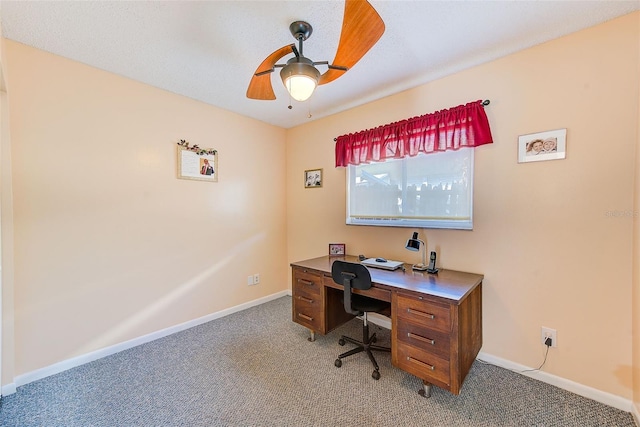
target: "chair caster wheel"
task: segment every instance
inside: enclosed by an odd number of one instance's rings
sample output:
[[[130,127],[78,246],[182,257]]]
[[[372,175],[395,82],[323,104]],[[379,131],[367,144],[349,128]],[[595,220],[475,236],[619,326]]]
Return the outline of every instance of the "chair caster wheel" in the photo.
[[[372,378],[376,380],[379,380],[380,376],[380,374],[378,370],[374,370],[372,374]]]
[[[377,341],[377,337],[373,336],[370,341],[372,343],[378,342]]]
[[[345,340],[341,338],[340,338],[338,342],[338,343],[340,346],[344,346],[345,344]]]
[[[342,362],[341,359],[336,359],[334,363],[335,366],[339,368],[342,366]]]

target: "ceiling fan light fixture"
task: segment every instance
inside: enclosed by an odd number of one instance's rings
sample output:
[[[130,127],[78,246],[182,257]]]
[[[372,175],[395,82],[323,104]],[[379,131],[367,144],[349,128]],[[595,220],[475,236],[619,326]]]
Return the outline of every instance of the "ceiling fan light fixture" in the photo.
[[[297,101],[305,101],[311,97],[317,86],[320,76],[320,72],[314,67],[312,62],[306,58],[302,57],[295,57],[280,71],[281,78],[285,87],[293,99]]]

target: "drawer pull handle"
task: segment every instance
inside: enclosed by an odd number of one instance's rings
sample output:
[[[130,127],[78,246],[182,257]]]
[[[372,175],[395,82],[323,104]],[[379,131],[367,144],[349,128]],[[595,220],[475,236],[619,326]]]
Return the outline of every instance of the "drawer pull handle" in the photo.
[[[430,319],[434,319],[435,317],[435,315],[430,313],[427,313],[409,308],[407,308],[407,312],[410,314],[412,314]]]
[[[425,368],[433,371],[434,369],[435,371],[435,366],[431,365],[428,364],[419,360],[413,358],[409,356],[407,356],[407,360],[411,362],[413,362],[420,365]]]
[[[313,318],[305,315],[301,313],[298,313],[298,317],[299,317],[305,320],[309,321],[313,321]]]
[[[300,296],[297,296],[297,300],[298,299],[310,304],[314,302],[312,301],[314,300]]]
[[[314,283],[311,281],[306,280],[302,279],[298,279],[298,283],[299,282],[305,285],[312,286]]]
[[[410,338],[429,344],[434,345],[435,343],[436,342],[432,339],[426,338],[419,335],[414,334],[410,332],[408,332],[407,335],[408,338]]]

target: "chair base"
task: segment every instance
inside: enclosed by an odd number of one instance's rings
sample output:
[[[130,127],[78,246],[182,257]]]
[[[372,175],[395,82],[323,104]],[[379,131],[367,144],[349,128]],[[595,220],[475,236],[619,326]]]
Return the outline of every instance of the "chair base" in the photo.
[[[369,330],[367,320],[365,314],[363,326],[363,337],[362,341],[357,340],[346,336],[341,336],[338,344],[343,345],[347,342],[351,343],[357,346],[356,348],[340,354],[334,363],[336,367],[342,367],[342,359],[361,352],[366,352],[374,367],[372,377],[376,380],[380,379],[379,367],[372,352],[373,351],[379,351],[390,352],[391,348],[379,346],[372,344],[376,342],[376,334],[369,336]]]

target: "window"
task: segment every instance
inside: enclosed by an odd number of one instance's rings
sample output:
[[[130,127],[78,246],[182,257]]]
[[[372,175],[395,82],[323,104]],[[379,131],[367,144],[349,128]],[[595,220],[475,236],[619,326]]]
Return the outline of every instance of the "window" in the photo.
[[[474,148],[461,148],[463,149],[419,155],[400,159],[391,159],[381,162],[347,166],[347,224],[425,228],[472,229],[473,172]]]

